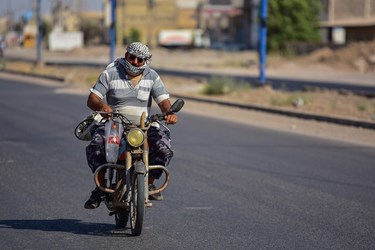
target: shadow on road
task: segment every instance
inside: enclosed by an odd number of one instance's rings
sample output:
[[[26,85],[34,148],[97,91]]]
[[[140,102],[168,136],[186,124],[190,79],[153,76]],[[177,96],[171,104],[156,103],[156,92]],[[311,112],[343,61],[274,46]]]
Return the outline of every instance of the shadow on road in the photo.
[[[5,229],[7,228],[21,230],[35,230],[55,232],[65,232],[83,235],[104,236],[130,236],[131,234],[127,233],[123,230],[116,229],[113,224],[93,223],[88,223],[73,219],[56,219],[52,220],[0,220],[0,229]]]

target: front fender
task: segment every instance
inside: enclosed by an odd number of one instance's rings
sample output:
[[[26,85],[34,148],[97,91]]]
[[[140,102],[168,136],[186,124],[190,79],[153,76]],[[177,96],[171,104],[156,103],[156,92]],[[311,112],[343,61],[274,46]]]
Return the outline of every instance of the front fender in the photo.
[[[134,164],[134,168],[136,172],[136,173],[140,173],[145,174],[147,173],[147,169],[145,165],[142,161],[136,161]]]

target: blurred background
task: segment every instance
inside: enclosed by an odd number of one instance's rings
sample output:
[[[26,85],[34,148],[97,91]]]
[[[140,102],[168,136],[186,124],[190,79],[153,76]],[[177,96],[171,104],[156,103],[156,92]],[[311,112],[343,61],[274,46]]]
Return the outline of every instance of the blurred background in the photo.
[[[121,0],[116,1],[106,0],[54,0],[50,1],[40,0],[1,0],[0,21],[0,32],[3,49],[7,47],[21,46],[27,48],[34,48],[37,42],[38,4],[40,4],[41,20],[41,28],[43,36],[43,48],[51,50],[70,50],[74,48],[86,46],[109,44],[110,40],[109,30],[112,23],[112,11],[114,1],[115,8],[116,45],[121,46],[136,40],[140,40],[152,47],[158,46],[178,48],[206,48],[220,50],[256,50],[258,46],[260,6],[264,0]],[[267,45],[269,50],[284,53],[307,53],[324,45],[334,48],[344,46],[349,43],[374,40],[375,36],[375,0],[282,0],[268,0],[268,17],[267,21],[268,35]]]

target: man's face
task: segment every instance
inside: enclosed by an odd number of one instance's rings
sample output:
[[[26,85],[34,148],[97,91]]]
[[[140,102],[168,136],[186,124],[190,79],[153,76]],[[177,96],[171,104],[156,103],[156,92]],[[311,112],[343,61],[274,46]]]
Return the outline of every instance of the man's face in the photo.
[[[145,59],[137,57],[129,53],[126,53],[125,57],[127,61],[131,63],[132,65],[136,67],[140,67],[144,65],[145,63]]]

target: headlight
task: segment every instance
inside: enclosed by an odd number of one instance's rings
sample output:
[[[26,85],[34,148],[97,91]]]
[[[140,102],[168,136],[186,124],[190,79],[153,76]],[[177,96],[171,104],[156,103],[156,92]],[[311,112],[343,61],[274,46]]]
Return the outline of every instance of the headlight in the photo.
[[[129,144],[133,147],[137,147],[141,146],[144,142],[145,136],[144,132],[141,129],[137,128],[132,128],[134,129],[130,129],[126,135],[126,139]]]

